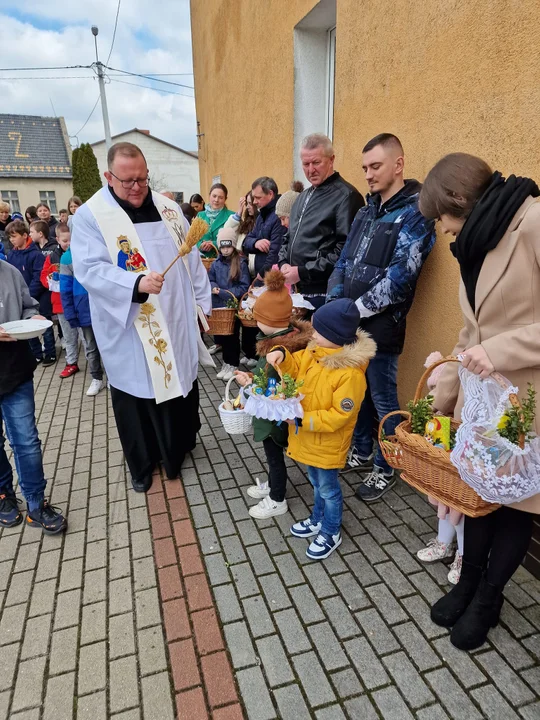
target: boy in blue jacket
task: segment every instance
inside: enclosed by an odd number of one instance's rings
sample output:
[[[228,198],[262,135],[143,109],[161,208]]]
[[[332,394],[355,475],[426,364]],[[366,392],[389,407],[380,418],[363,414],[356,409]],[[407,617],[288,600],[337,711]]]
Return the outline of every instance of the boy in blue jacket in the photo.
[[[69,246],[60,259],[60,295],[65,318],[73,328],[80,328],[84,339],[85,353],[92,381],[87,392],[87,396],[95,396],[104,388],[103,373],[100,355],[92,328],[88,294],[84,287],[78,282],[74,275],[71,250]],[[61,224],[58,228],[65,237],[69,232],[67,225]]]
[[[7,257],[7,261],[21,272],[30,292],[31,297],[39,302],[41,314],[50,318],[50,294],[42,285],[40,277],[45,259],[40,249],[29,236],[28,226],[22,220],[15,220],[7,225],[5,232],[13,247]],[[38,337],[30,341],[30,347],[38,364],[49,366],[56,362],[56,355],[54,333],[53,328],[49,327],[43,335],[44,348],[42,348],[41,341]]]

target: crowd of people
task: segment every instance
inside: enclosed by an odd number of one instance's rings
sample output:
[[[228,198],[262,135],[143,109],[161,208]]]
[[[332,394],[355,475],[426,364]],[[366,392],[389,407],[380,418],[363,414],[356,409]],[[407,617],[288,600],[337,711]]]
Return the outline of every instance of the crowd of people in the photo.
[[[254,418],[254,438],[262,443],[268,469],[267,481],[256,480],[246,493],[259,501],[248,512],[258,520],[288,513],[286,455],[305,465],[315,494],[311,516],[291,526],[291,535],[311,540],[305,552],[312,560],[324,560],[340,545],[343,504],[339,473],[358,473],[357,499],[368,503],[380,500],[398,481],[373,437],[374,424],[398,408],[397,371],[419,275],[435,243],[435,222],[456,239],[451,247],[461,270],[460,302],[466,322],[454,349],[467,369],[485,378],[497,369],[520,388],[538,380],[537,360],[540,344],[536,320],[540,274],[540,190],[530,178],[502,177],[479,158],[457,152],[437,162],[423,183],[405,177],[405,153],[398,137],[384,132],[370,140],[362,149],[362,167],[369,190],[366,198],[334,168],[335,156],[330,139],[318,133],[304,138],[299,152],[308,188],[297,182],[281,196],[273,177],[256,177],[235,212],[227,208],[228,190],[221,182],[210,187],[207,203],[197,194],[181,209],[168,194],[152,192],[148,185],[148,167],[139,147],[119,142],[108,151],[107,185],[83,205],[74,197],[59,224],[44,205],[28,209],[30,226],[17,218],[3,227],[12,248],[1,266],[10,301],[0,305],[0,322],[34,316],[57,317],[67,351],[63,379],[76,373],[80,326],[95,390],[103,387],[100,353],[106,370],[118,430],[135,492],[148,492],[158,463],[170,480],[179,476],[185,455],[195,447],[199,425],[198,363],[209,365],[222,352],[218,378],[248,386],[263,369],[275,382],[284,372],[302,385],[304,417],[281,423]],[[500,616],[504,587],[524,557],[531,537],[534,513],[540,512],[540,495],[513,507],[505,506],[481,518],[460,517],[449,507],[439,508],[439,534],[417,555],[424,563],[454,557],[449,578],[456,587],[432,607],[432,620],[452,629],[451,642],[465,650],[480,646]],[[12,338],[0,329],[0,406],[14,455],[21,489],[28,505],[27,521],[49,532],[65,531],[66,519],[44,499],[45,484],[33,409],[32,376],[36,364],[56,361],[53,330],[40,341],[18,343],[10,353]],[[232,295],[238,303],[252,286],[261,286],[252,310],[257,328],[235,325],[232,335],[215,336],[209,348],[200,333],[213,309],[223,307]],[[455,367],[447,366],[433,382],[436,409],[459,418],[463,399]],[[22,521],[1,436],[0,466],[0,523],[8,527]],[[182,253],[191,222],[198,216],[209,226],[194,252]],[[311,308],[306,320],[294,319],[291,292],[293,286]],[[392,436],[397,420],[386,422],[385,433]],[[458,548],[454,556],[453,541],[457,526]],[[213,260],[207,273],[201,259]],[[25,406],[24,421],[15,408]],[[246,371],[239,371],[241,352]]]

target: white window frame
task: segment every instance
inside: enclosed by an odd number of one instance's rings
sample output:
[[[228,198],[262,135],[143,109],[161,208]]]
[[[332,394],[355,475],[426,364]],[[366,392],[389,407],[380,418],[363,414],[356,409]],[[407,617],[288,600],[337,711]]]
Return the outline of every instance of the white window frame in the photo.
[[[331,140],[333,140],[334,120],[335,94],[335,72],[336,50],[336,25],[328,30],[327,57],[327,106],[326,133]]]
[[[2,201],[7,202],[10,206],[10,210],[13,212],[21,212],[20,207],[20,203],[18,195],[18,191],[12,190],[4,190],[0,192]]]
[[[58,212],[56,195],[55,191],[47,190],[43,190],[39,192],[40,199],[40,203],[47,204],[50,209],[52,215],[56,215]]]

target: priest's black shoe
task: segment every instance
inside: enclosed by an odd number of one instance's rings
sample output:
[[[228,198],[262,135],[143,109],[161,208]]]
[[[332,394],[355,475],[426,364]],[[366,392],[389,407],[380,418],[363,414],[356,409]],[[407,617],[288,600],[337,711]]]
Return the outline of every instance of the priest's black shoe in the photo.
[[[151,488],[153,479],[152,474],[149,474],[141,479],[137,479],[132,477],[131,482],[132,482],[132,486],[135,492],[145,493]]]
[[[471,651],[482,646],[486,641],[489,630],[498,624],[501,610],[504,599],[502,592],[498,587],[487,582],[484,577],[481,582],[473,599],[466,610],[453,627],[450,637],[451,643],[460,650]]]
[[[434,604],[431,609],[431,618],[434,623],[443,627],[453,627],[466,610],[473,598],[480,583],[483,571],[483,568],[471,564],[463,560],[461,575],[458,584],[448,593]]]

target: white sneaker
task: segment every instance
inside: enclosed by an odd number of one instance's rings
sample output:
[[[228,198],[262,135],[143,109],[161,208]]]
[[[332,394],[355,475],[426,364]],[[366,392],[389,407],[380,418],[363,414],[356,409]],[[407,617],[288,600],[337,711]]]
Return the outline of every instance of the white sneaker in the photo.
[[[219,379],[223,379],[225,374],[229,371],[230,366],[228,364],[224,363],[223,364],[221,369],[217,374],[217,378]]]
[[[211,346],[208,349],[209,354],[214,355],[220,351],[222,350],[221,346],[215,344]]]
[[[456,585],[459,581],[462,567],[463,557],[457,550],[456,552],[455,557],[450,567],[450,570],[448,574],[448,580],[451,584]]]
[[[247,494],[251,497],[259,500],[264,498],[268,496],[270,492],[269,484],[267,481],[263,482],[260,481],[259,478],[255,478],[255,484],[247,488]]]
[[[290,529],[291,534],[296,537],[304,538],[308,538],[314,536],[318,536],[322,526],[322,523],[312,524],[311,518],[306,519],[306,520],[295,523]]]
[[[241,361],[243,365],[250,369],[254,368],[257,364],[259,362],[255,359],[250,359],[246,357],[243,357]]]
[[[319,533],[315,540],[311,542],[306,552],[307,557],[313,560],[321,560],[325,559],[336,549],[341,545],[342,541],[341,533],[339,532],[333,536],[326,533]]]
[[[86,393],[87,396],[95,396],[104,388],[104,384],[103,380],[93,379]]]
[[[420,561],[425,563],[429,563],[441,560],[452,556],[454,551],[452,544],[447,544],[440,542],[437,538],[433,538],[428,541],[427,546],[417,552],[417,556]]]
[[[231,365],[227,365],[228,369],[226,373],[222,376],[222,379],[227,382],[228,381],[232,378],[234,377],[234,373],[239,369],[236,367]]]
[[[249,509],[249,515],[257,519],[265,519],[287,513],[288,509],[287,501],[277,502],[273,500],[268,496],[262,499],[257,505],[253,506]]]

